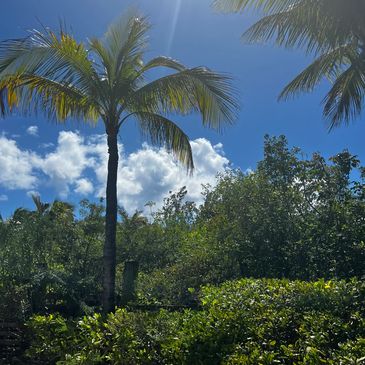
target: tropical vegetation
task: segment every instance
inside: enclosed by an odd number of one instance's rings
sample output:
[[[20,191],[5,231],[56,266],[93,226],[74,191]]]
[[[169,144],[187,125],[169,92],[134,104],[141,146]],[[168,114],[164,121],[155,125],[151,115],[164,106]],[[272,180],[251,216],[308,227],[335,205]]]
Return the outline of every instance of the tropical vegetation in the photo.
[[[201,307],[199,311],[145,313],[131,312],[121,309],[104,319],[98,314],[83,317],[80,321],[68,320],[58,315],[36,316],[27,324],[34,330],[31,345],[27,353],[30,358],[61,364],[208,364],[245,364],[249,365],[266,364],[349,364],[361,364],[365,359],[365,287],[362,281],[322,281],[308,282],[271,279],[261,280],[243,279],[215,287],[209,286],[203,288],[199,297]]]
[[[346,150],[327,160],[317,152],[307,159],[298,148],[289,148],[285,137],[267,137],[264,146],[264,157],[253,171],[228,170],[217,177],[217,186],[205,186],[202,206],[186,200],[186,187],[167,196],[162,207],[146,217],[141,211],[130,215],[120,207],[117,225],[116,276],[116,305],[125,308],[108,317],[99,316],[100,308],[105,202],[82,201],[78,208],[60,200],[48,205],[36,197],[34,211],[18,208],[9,219],[0,221],[0,318],[6,321],[27,321],[30,340],[26,361],[46,359],[68,363],[165,364],[247,364],[296,363],[300,364],[339,363],[350,364],[364,356],[364,287],[361,280],[365,275],[365,174],[358,158]],[[123,301],[123,280],[126,262],[139,262],[139,270],[134,297],[127,305]]]
[[[136,120],[141,131],[154,144],[163,144],[191,172],[194,167],[189,138],[167,115],[172,113],[185,114],[195,112],[200,114],[204,125],[219,130],[223,123],[233,123],[236,106],[228,78],[203,67],[189,68],[170,58],[158,57],[144,63],[144,54],[147,44],[146,34],[149,28],[149,24],[146,18],[135,14],[128,14],[109,27],[103,38],[91,38],[87,45],[79,42],[69,33],[62,28],[58,34],[48,28],[42,32],[33,30],[27,38],[5,41],[0,44],[0,111],[5,114],[15,108],[26,114],[30,112],[43,112],[49,118],[62,123],[71,117],[90,123],[94,123],[101,119],[105,126],[109,154],[106,189],[105,240],[103,259],[103,311],[108,312],[114,310],[115,303],[116,235],[117,209],[118,132],[130,116]],[[146,83],[147,72],[158,67],[168,68],[174,72],[148,83]]]
[[[135,119],[141,131],[152,143],[163,145],[192,173],[194,166],[188,136],[170,119],[176,114],[194,113],[201,116],[203,125],[216,129],[233,122],[237,105],[233,96],[230,78],[203,67],[187,68],[173,59],[160,56],[144,63],[149,25],[146,18],[131,13],[111,26],[103,38],[93,38],[87,43],[78,42],[63,26],[58,34],[46,28],[42,32],[34,31],[27,38],[5,41],[0,44],[0,111],[4,117],[16,110],[23,113],[44,112],[49,119],[61,122],[71,119],[94,123],[103,121],[106,133],[109,157],[105,200],[82,200],[77,206],[64,201],[44,202],[41,196],[33,194],[34,209],[17,208],[8,218],[0,218],[0,364],[74,364],[257,365],[280,364],[314,365],[365,364],[365,168],[357,156],[346,149],[327,159],[318,152],[308,157],[300,148],[290,146],[285,136],[265,136],[263,156],[255,168],[245,171],[230,167],[216,176],[215,184],[202,186],[201,205],[189,200],[186,186],[170,192],[163,202],[146,202],[146,210],[130,212],[118,205],[116,183],[118,168],[118,137],[120,129],[129,118]],[[250,8],[263,11],[264,16],[243,35],[250,41],[274,39],[281,47],[302,48],[317,58],[285,88],[281,97],[312,90],[326,76],[332,85],[324,101],[324,113],[333,128],[359,115],[363,105],[365,35],[362,15],[365,9],[364,0],[216,0],[215,6],[239,12]],[[165,76],[146,82],[158,66],[167,69]]]

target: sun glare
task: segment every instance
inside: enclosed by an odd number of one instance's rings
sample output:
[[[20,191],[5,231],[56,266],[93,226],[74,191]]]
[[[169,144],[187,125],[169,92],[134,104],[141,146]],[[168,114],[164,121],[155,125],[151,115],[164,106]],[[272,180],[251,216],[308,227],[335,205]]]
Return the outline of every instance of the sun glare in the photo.
[[[170,34],[167,47],[167,51],[166,53],[169,57],[174,40],[176,31],[176,27],[179,19],[179,16],[181,8],[182,0],[177,0],[175,6],[172,21]]]

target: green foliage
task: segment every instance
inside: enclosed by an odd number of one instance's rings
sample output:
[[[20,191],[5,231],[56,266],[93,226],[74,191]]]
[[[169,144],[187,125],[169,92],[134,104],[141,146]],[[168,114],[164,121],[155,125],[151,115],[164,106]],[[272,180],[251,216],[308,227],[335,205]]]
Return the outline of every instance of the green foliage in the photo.
[[[103,260],[103,285],[102,306],[105,313],[113,311],[115,304],[116,248],[118,144],[117,137],[121,127],[130,117],[136,121],[142,135],[148,138],[152,144],[165,146],[184,166],[190,174],[194,168],[191,145],[188,137],[178,125],[168,118],[172,115],[184,115],[194,112],[201,116],[203,126],[219,130],[226,124],[235,122],[238,105],[232,89],[230,77],[212,71],[204,67],[187,68],[175,60],[164,57],[157,57],[148,62],[144,61],[147,43],[147,33],[150,27],[147,18],[134,11],[130,11],[110,25],[103,37],[88,39],[88,45],[78,42],[74,36],[65,29],[55,32],[46,27],[41,31],[32,30],[27,38],[19,39],[11,39],[0,43],[0,115],[9,115],[14,108],[24,114],[42,112],[50,119],[62,123],[71,118],[90,123],[103,122],[107,136],[109,160],[108,165],[106,191],[105,238]],[[171,72],[164,76],[147,83],[146,72],[159,67],[168,68]],[[44,209],[39,200],[35,199],[36,206]]]
[[[0,261],[0,287],[8,293],[2,296],[1,306],[8,302],[13,303],[12,308],[16,312],[15,307],[23,314],[17,316],[14,312],[13,319],[22,318],[33,312],[43,313],[55,310],[70,314],[78,314],[83,306],[98,304],[97,296],[100,276],[100,262],[103,234],[102,207],[85,201],[81,203],[83,220],[77,221],[74,216],[73,207],[66,203],[56,201],[45,210],[39,208],[43,204],[39,201],[35,211],[30,211],[18,209],[8,221],[4,222],[5,232],[4,239],[0,241],[1,248]],[[14,293],[23,293],[21,296]]]
[[[170,313],[163,311],[156,313],[132,313],[121,309],[103,319],[100,315],[85,317],[78,321],[67,321],[58,316],[34,317],[28,324],[33,340],[27,356],[40,359],[53,359],[59,364],[208,364],[304,364],[352,364],[361,363],[365,347],[365,285],[360,281],[328,281],[306,282],[282,280],[261,280],[246,279],[227,283],[219,287],[210,286],[203,288],[200,297],[202,307],[200,311],[186,311],[182,313]]]
[[[360,175],[362,170],[356,157],[345,151],[332,158],[328,165],[322,156],[315,153],[311,159],[301,159],[298,149],[289,150],[284,137],[274,138],[265,139],[264,160],[259,163],[256,171],[249,174],[232,171],[221,176],[216,187],[206,191],[206,198],[197,219],[210,235],[210,242],[218,241],[226,254],[230,255],[231,263],[237,262],[240,268],[239,275],[261,277],[282,277],[306,279],[361,276],[365,275],[364,254],[364,225],[360,223],[363,219],[365,212],[365,204],[362,193],[364,186],[363,179],[353,182],[350,177]]]
[[[364,170],[357,158],[345,150],[327,161],[318,153],[306,159],[298,148],[289,148],[284,136],[273,138],[265,137],[264,158],[250,174],[230,169],[219,176],[215,187],[205,187],[202,206],[198,207],[187,199],[186,187],[169,194],[161,208],[154,212],[150,201],[151,210],[148,219],[140,211],[130,215],[120,207],[117,228],[117,303],[120,304],[124,262],[130,260],[138,261],[140,270],[137,285],[138,303],[188,305],[195,308],[201,285],[216,284],[243,277],[299,279],[303,280],[363,278],[365,274],[365,227],[363,223],[365,215],[365,197]],[[101,289],[100,284],[103,239],[104,241],[104,205],[81,201],[80,212],[75,216],[73,208],[66,203],[56,202],[50,205],[37,201],[35,212],[18,209],[9,220],[0,222],[2,236],[0,256],[0,282],[6,294],[0,300],[2,306],[15,308],[12,303],[17,302],[21,318],[32,313],[50,313],[58,311],[67,316],[87,313],[98,308]]]
[[[27,353],[28,358],[48,361],[52,359],[50,363],[65,364],[102,364],[106,363],[117,364],[159,364],[162,359],[160,341],[171,334],[175,327],[175,315],[162,312],[157,315],[152,315],[140,313],[129,313],[123,309],[119,309],[114,313],[109,315],[105,318],[98,314],[84,317],[78,321],[66,320],[59,315],[39,316],[33,317],[28,323],[29,330],[32,337],[32,344]]]
[[[360,277],[365,276],[365,227],[363,221],[365,210],[363,169],[358,159],[345,150],[327,161],[318,153],[306,159],[298,148],[289,149],[285,136],[275,138],[265,137],[264,159],[258,163],[257,169],[249,173],[231,170],[221,174],[215,187],[206,187],[204,194],[204,203],[199,209],[184,202],[184,190],[172,194],[161,210],[157,212],[153,225],[144,227],[146,231],[158,229],[160,233],[155,235],[153,241],[144,241],[146,256],[141,255],[139,259],[143,263],[151,257],[151,248],[160,254],[153,266],[148,264],[149,269],[143,270],[139,278],[139,299],[146,302],[194,304],[199,286],[211,283],[216,284],[242,277],[263,277],[299,279],[307,280]],[[141,244],[137,238],[132,244],[133,248]]]

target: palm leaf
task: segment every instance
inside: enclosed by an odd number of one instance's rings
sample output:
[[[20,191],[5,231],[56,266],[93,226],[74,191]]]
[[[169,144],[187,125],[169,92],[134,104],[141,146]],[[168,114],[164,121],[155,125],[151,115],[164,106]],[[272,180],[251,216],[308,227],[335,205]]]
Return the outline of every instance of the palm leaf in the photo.
[[[142,57],[146,46],[146,33],[150,27],[147,18],[139,16],[135,11],[130,11],[111,25],[102,39],[92,39],[90,43],[92,49],[101,59],[102,63],[106,70],[106,74],[110,85],[117,81],[122,75],[126,76],[126,68],[140,66]]]
[[[316,57],[315,61],[286,86],[279,97],[284,99],[301,91],[311,91],[325,77],[334,83],[324,100],[324,116],[331,119],[331,128],[339,125],[342,119],[347,123],[361,113],[364,90],[364,51],[365,27],[364,23],[365,1],[355,0],[216,0],[214,4],[217,8],[237,12],[251,9],[263,12],[264,16],[244,33],[243,37],[251,42],[274,40],[278,45],[291,48],[296,47],[303,49],[308,53],[313,53]]]
[[[267,41],[273,38],[278,45],[288,47],[299,47],[309,52],[319,53],[323,51],[327,51],[332,47],[336,47],[355,38],[364,38],[363,14],[365,13],[365,3],[357,0],[322,0],[318,1],[308,0],[216,0],[214,4],[217,9],[238,12],[250,9],[260,10],[264,13],[264,17],[253,25],[244,33],[243,38],[251,42],[256,41]]]
[[[343,120],[347,123],[352,119],[360,115],[364,101],[365,87],[365,69],[364,65],[353,64],[338,77],[323,101],[324,105],[324,116],[331,120],[330,128],[340,125]]]
[[[324,76],[331,82],[343,71],[344,67],[348,67],[350,60],[354,54],[354,50],[352,45],[347,45],[345,46],[336,48],[330,52],[324,54],[319,57],[288,84],[280,94],[279,99],[287,99],[291,96],[295,95],[300,92],[309,92],[313,91],[314,87],[323,80]]]
[[[172,113],[187,114],[191,112],[199,112],[202,116],[203,124],[219,130],[224,122],[232,123],[235,119],[235,112],[238,107],[235,98],[232,94],[232,89],[230,83],[231,79],[227,76],[218,74],[205,68],[199,67],[197,68],[189,69],[160,78],[142,87],[130,95],[126,101],[127,109],[133,111],[140,106],[143,109],[153,113]]]
[[[57,80],[65,80],[71,82],[81,90],[92,94],[90,88],[98,79],[92,63],[88,58],[88,53],[83,45],[79,43],[70,35],[62,32],[58,35],[50,30],[45,33],[37,31],[33,31],[29,37],[24,39],[7,41],[0,44],[0,79],[12,75],[25,73],[48,77],[51,77]]]
[[[47,116],[58,121],[62,121],[71,116],[83,118],[88,116],[95,120],[95,110],[98,106],[98,93],[99,79],[92,63],[88,58],[88,53],[82,44],[78,44],[71,36],[62,32],[58,36],[48,29],[45,34],[34,30],[29,38],[18,40],[14,40],[1,43],[0,48],[0,98],[0,104],[2,115],[16,105],[24,114],[40,110],[46,111]]]
[[[62,122],[71,117],[81,120],[97,121],[99,114],[98,106],[76,88],[71,85],[63,84],[48,78],[34,75],[27,75],[23,74],[13,78],[4,79],[0,84],[6,87],[7,103],[10,108],[16,106],[18,111],[26,115],[30,113],[38,114],[40,112],[44,113],[48,119]],[[1,104],[5,104],[4,100]]]
[[[134,114],[138,121],[139,126],[143,135],[154,145],[164,145],[167,149],[170,152],[186,167],[188,172],[192,172],[194,168],[192,152],[188,136],[173,122],[164,116],[148,112],[138,112]]]
[[[328,9],[330,5],[322,5],[326,1],[317,2],[323,6],[314,6],[312,2],[308,0],[303,0],[289,7],[285,10],[272,14],[267,15],[253,25],[243,34],[243,38],[250,42],[265,42],[273,38],[275,43],[286,48],[299,48],[303,49],[308,53],[314,52],[316,54],[326,52],[343,44],[353,39],[353,33],[348,29],[344,29],[343,24],[336,19],[334,15],[330,16]]]
[[[221,10],[233,12],[241,12],[247,9],[261,10],[267,13],[280,12],[286,9],[294,4],[298,3],[299,0],[214,0],[213,5],[216,9]]]
[[[143,66],[140,72],[143,73],[153,68],[160,67],[165,67],[178,71],[182,71],[187,70],[185,66],[179,62],[171,58],[167,57],[160,56],[153,59]]]

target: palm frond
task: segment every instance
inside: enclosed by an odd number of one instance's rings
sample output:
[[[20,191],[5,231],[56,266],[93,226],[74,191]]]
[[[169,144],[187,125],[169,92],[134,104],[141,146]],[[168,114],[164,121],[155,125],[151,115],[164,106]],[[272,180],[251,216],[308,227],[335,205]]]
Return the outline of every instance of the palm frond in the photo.
[[[0,104],[6,104],[11,110],[15,105],[21,113],[26,115],[32,113],[38,114],[40,112],[45,114],[48,119],[60,122],[65,121],[68,117],[94,122],[98,119],[99,113],[98,106],[71,84],[62,84],[49,78],[33,75],[27,75],[23,74],[16,77],[10,77],[0,82],[0,90],[2,85],[4,90],[3,94],[7,99],[7,103],[1,102],[1,94],[0,97]]]
[[[318,1],[308,0],[218,0],[214,3],[217,8],[238,12],[250,9],[261,10],[265,16],[243,33],[243,38],[250,42],[265,42],[272,39],[280,46],[289,47],[297,47],[305,49],[308,53],[312,52],[319,53],[344,44],[357,38],[364,38],[365,32],[363,17],[365,10],[365,3],[357,0],[322,0]]]
[[[135,68],[128,70],[127,71],[125,66],[123,71],[120,75],[118,81],[114,86],[114,94],[118,100],[124,100],[128,98],[127,94],[137,91],[140,86],[144,84],[145,78],[145,73],[152,69],[160,67],[169,68],[176,71],[181,71],[186,70],[186,67],[177,61],[167,57],[160,56],[153,59],[141,67],[139,70]]]
[[[2,114],[16,106],[21,106],[21,111],[25,113],[37,110],[44,110],[48,116],[58,121],[62,121],[69,116],[74,116],[78,117],[84,115],[87,108],[94,104],[93,110],[97,106],[99,99],[100,81],[86,50],[82,44],[77,43],[75,39],[70,35],[62,32],[58,35],[48,29],[45,34],[34,30],[29,37],[24,39],[7,41],[0,44],[0,99],[0,107]],[[89,108],[88,116],[95,114]],[[33,97],[36,102],[31,102]],[[77,112],[79,106],[81,110]]]
[[[320,83],[325,76],[331,83],[350,63],[350,60],[353,56],[356,50],[354,50],[352,45],[345,45],[345,46],[337,48],[320,56],[296,77],[284,88],[279,97],[279,99],[284,99],[284,100],[301,92],[309,92],[313,91],[314,87]]]
[[[6,76],[25,73],[54,78],[58,80],[66,80],[72,83],[85,93],[87,92],[91,93],[90,87],[99,79],[88,56],[88,52],[82,44],[77,42],[71,35],[60,32],[59,35],[48,29],[46,33],[42,33],[38,31],[32,31],[29,37],[22,39],[5,41],[0,44],[0,80]]]
[[[365,24],[364,26],[365,1],[360,0],[217,0],[213,3],[217,9],[239,12],[249,9],[261,11],[264,16],[244,33],[243,38],[251,42],[274,40],[279,46],[301,49],[316,56],[316,60],[296,77],[281,93],[280,98],[284,99],[301,91],[312,91],[323,77],[327,77],[333,84],[324,101],[324,116],[331,119],[331,128],[340,125],[342,119],[346,124],[351,119],[357,117],[361,112],[364,93],[364,70]]]
[[[127,109],[133,112],[139,108],[146,110],[152,113],[164,114],[169,113],[176,113],[185,115],[192,112],[198,112],[202,115],[203,124],[212,128],[220,130],[223,123],[233,123],[236,117],[235,113],[238,107],[237,102],[232,92],[231,79],[227,76],[219,74],[202,67],[197,67],[172,74],[153,81],[130,94],[126,102]]]
[[[324,105],[324,116],[330,120],[330,129],[331,129],[340,125],[342,121],[348,122],[360,115],[364,101],[365,89],[365,69],[364,65],[352,64],[348,69],[343,72],[336,80],[323,101]]]
[[[8,112],[7,94],[7,89],[5,85],[4,84],[1,88],[0,86],[0,116],[4,117]]]
[[[295,4],[301,0],[216,0],[213,2],[213,6],[218,10],[222,11],[237,12],[241,12],[247,9],[260,10],[266,13],[273,13],[280,12]]]
[[[186,167],[187,171],[191,173],[194,168],[191,146],[187,136],[174,122],[163,116],[148,112],[138,112],[134,114],[138,121],[139,126],[142,133],[152,144],[165,146],[169,152],[172,152],[175,157]]]
[[[146,33],[150,27],[147,18],[141,16],[136,12],[131,10],[111,25],[102,39],[92,39],[90,43],[92,49],[101,59],[103,65],[107,71],[106,73],[110,85],[117,81],[121,75],[126,76],[127,72],[126,68],[130,68],[134,69],[141,66],[142,62],[142,56],[146,46]]]
[[[325,6],[314,6],[311,1],[306,0],[302,0],[282,11],[265,16],[248,29],[243,35],[243,38],[249,42],[266,42],[272,39],[280,46],[288,48],[299,48],[303,49],[308,53],[313,53],[318,54],[324,52],[342,45],[353,38],[352,33],[341,28],[341,24],[332,16],[330,16]],[[323,1],[317,4],[323,3]]]
[[[131,9],[118,19],[118,20],[111,24],[104,36],[103,43],[116,59],[118,64],[120,61],[120,56],[136,56],[135,52],[139,53],[140,49],[146,47],[146,33],[149,29],[150,25],[146,17],[142,16],[136,11]]]
[[[168,57],[159,56],[151,60],[145,65],[141,68],[140,73],[143,73],[148,71],[153,68],[162,67],[164,67],[172,69],[178,71],[182,71],[186,70],[186,67],[178,61]]]

